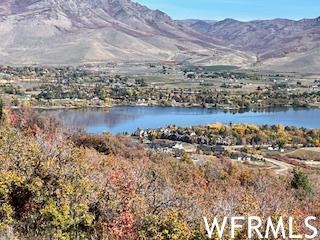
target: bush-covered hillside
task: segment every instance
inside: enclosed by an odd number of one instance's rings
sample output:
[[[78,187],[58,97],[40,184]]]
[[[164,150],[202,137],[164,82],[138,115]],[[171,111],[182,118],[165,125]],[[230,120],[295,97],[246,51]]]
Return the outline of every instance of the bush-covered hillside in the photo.
[[[80,131],[66,130],[55,120],[38,114],[26,106],[17,112],[2,111],[0,132],[0,239],[157,239],[206,239],[206,231],[203,221],[203,216],[210,218],[228,216],[272,216],[276,218],[281,215],[285,218],[292,215],[301,220],[310,215],[320,218],[319,187],[320,181],[316,171],[296,169],[293,174],[279,176],[268,171],[250,170],[233,164],[226,158],[220,157],[219,161],[209,162],[201,166],[160,155],[141,146],[132,144],[126,139],[108,134],[98,135],[90,135]],[[298,222],[296,226],[296,232],[304,233],[303,225]],[[245,231],[238,231],[236,239],[244,239]]]

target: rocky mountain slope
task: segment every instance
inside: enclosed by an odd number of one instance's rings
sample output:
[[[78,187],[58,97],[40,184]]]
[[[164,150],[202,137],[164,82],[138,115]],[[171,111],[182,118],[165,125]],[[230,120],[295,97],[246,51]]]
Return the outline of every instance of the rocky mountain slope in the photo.
[[[231,19],[220,21],[211,21],[193,20],[175,21],[163,12],[156,10],[152,10],[130,0],[70,0],[66,1],[58,0],[0,0],[0,64],[76,64],[89,63],[157,61],[182,61],[186,63],[235,65],[249,67],[267,68],[279,70],[319,71],[320,51],[320,19],[306,19],[299,21],[280,19],[261,21],[242,22]]]
[[[48,64],[95,63],[113,61],[137,61],[182,60],[191,59],[204,62],[217,61],[223,64],[249,64],[255,61],[255,55],[227,47],[210,37],[204,35],[186,26],[178,24],[163,12],[150,10],[146,7],[128,0],[71,0],[67,1],[57,0],[26,0],[22,1],[10,0],[0,0],[0,64],[29,64],[33,63]]]
[[[320,17],[315,19],[305,19],[298,21],[283,19],[266,20],[242,22],[231,19],[227,19],[217,22],[201,21],[203,20],[193,21],[190,25],[190,21],[183,21],[178,23],[188,26],[201,33],[207,36],[214,37],[228,44],[232,44],[235,48],[247,51],[254,52],[257,56],[257,61],[256,66],[261,66],[265,68],[292,70],[298,69],[303,71],[319,71],[320,54]]]

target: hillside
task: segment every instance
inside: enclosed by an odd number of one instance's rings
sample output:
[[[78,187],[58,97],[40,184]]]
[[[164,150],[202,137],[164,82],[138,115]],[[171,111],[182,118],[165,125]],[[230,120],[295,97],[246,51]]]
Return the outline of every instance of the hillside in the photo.
[[[264,20],[245,22],[229,19],[221,21],[188,19],[190,20],[175,21],[168,15],[158,10],[153,10],[129,0],[71,0],[66,2],[61,0],[30,0],[24,1],[0,0],[0,64],[28,65],[32,64],[63,65],[91,63],[161,61],[177,61],[186,64],[219,65],[234,65],[252,68],[271,69],[281,71],[319,72],[318,64],[320,60],[320,18],[296,21],[284,19]]]
[[[296,223],[295,233],[307,233],[303,223],[304,216],[314,216],[319,218],[319,171],[308,169],[308,176],[300,169],[295,169],[293,174],[277,175],[271,170],[256,170],[239,163],[232,163],[228,158],[221,156],[198,166],[186,154],[179,160],[156,152],[139,144],[135,144],[124,137],[109,134],[95,135],[65,129],[54,119],[42,116],[25,105],[21,110],[12,112],[5,110],[0,117],[0,239],[53,239],[116,239],[120,240],[147,239],[184,239],[188,240],[207,239],[203,216],[221,219],[225,216],[260,216],[265,223],[265,216],[272,216],[274,221],[281,215],[286,222],[289,216],[294,216]],[[236,232],[236,239],[246,239],[247,231],[243,229]],[[228,232],[224,234],[227,239],[231,238]]]
[[[318,64],[320,60],[320,17],[315,19],[304,19],[299,21],[295,21],[286,19],[262,20],[257,21],[243,22],[232,19],[227,19],[217,22],[213,22],[198,20],[194,20],[191,22],[188,20],[180,22],[180,23],[190,27],[199,32],[207,36],[213,37],[226,43],[231,44],[236,48],[245,51],[249,51],[256,54],[258,60],[255,66],[277,70],[284,70],[293,71],[297,70],[304,71],[319,71]]]
[[[211,38],[207,37],[192,29],[178,24],[163,12],[150,10],[146,7],[128,0],[104,0],[88,1],[73,0],[67,2],[59,0],[33,0],[18,2],[10,0],[1,0],[0,5],[0,64],[67,64],[94,63],[116,61],[136,61],[183,60],[204,61],[217,60],[224,64],[247,64],[255,61],[254,55],[229,48]]]

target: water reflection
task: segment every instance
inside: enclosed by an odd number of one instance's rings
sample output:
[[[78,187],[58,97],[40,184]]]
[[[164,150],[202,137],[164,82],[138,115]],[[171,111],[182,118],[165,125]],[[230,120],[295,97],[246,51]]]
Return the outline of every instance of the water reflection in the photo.
[[[138,127],[145,128],[158,128],[167,125],[191,126],[198,125],[205,125],[211,123],[220,122],[224,124],[235,123],[246,123],[262,125],[267,124],[272,125],[277,124],[281,124],[286,126],[291,125],[298,127],[315,128],[320,128],[320,124],[318,120],[320,117],[320,109],[290,108],[289,107],[283,108],[251,109],[248,111],[241,111],[217,109],[193,108],[176,108],[154,107],[129,107],[116,107],[108,109],[102,108],[95,108],[76,110],[57,110],[53,111],[54,115],[64,123],[67,127],[84,127],[88,132],[100,133],[106,130],[113,133],[131,132],[135,131]]]
[[[113,128],[118,125],[122,124],[128,121],[131,121],[137,118],[139,116],[135,114],[137,113],[132,112],[122,109],[113,109],[110,112],[110,108],[94,108],[90,109],[86,108],[87,109],[67,110],[60,110],[50,111],[51,114],[54,113],[55,117],[64,123],[68,127],[85,127],[83,128],[105,125],[109,128]]]

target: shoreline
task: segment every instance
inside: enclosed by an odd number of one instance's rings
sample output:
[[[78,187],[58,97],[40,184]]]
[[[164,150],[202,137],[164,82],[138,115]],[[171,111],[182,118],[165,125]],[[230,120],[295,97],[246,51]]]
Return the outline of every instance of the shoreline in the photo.
[[[320,104],[319,106],[315,105],[311,105],[307,107],[301,106],[286,105],[282,106],[272,106],[272,105],[260,107],[255,106],[247,108],[239,107],[217,106],[216,107],[212,106],[201,106],[200,104],[188,105],[181,104],[177,105],[166,106],[159,104],[134,103],[131,103],[127,104],[114,104],[102,106],[100,105],[78,106],[69,106],[71,107],[63,106],[37,106],[29,105],[33,108],[39,110],[67,110],[88,109],[100,108],[101,109],[106,108],[123,107],[127,106],[136,107],[152,107],[175,108],[195,108],[214,109],[229,110],[247,111],[263,109],[272,108],[294,108],[315,109],[320,108]],[[21,106],[11,106],[10,109],[20,109],[23,107]]]

